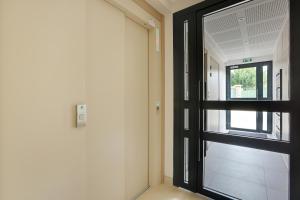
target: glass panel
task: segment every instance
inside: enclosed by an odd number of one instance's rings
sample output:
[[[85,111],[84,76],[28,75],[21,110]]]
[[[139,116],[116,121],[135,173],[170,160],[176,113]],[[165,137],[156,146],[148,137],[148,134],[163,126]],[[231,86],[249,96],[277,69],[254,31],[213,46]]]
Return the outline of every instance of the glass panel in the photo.
[[[230,72],[230,80],[231,98],[256,98],[257,94],[256,81],[256,67],[248,67],[250,68],[245,68],[231,69]]]
[[[189,109],[185,108],[187,109],[184,109],[184,128],[185,130],[189,130]]]
[[[263,66],[263,98],[267,98],[268,96],[268,66]]]
[[[267,125],[268,119],[268,113],[267,112],[263,112],[263,124],[262,129],[265,131],[269,130],[268,129]]]
[[[188,21],[185,21],[184,24],[184,100],[188,101],[189,99],[189,64],[188,59],[189,61],[188,41]]]
[[[184,141],[184,182],[187,183],[189,182],[189,138],[186,138],[185,136]]]
[[[257,112],[255,111],[231,111],[230,116],[231,127],[234,128],[247,129],[251,129],[256,130],[257,126],[256,122],[257,118]]]
[[[280,138],[281,140],[288,141],[290,140],[289,127],[289,114],[287,113],[274,113],[273,115],[273,119],[274,123],[273,128],[274,135],[276,135],[276,138]]]
[[[242,111],[210,110],[206,110],[206,122],[205,131],[216,132],[223,134],[237,135],[238,136],[259,138],[267,140],[289,141],[290,139],[289,113],[277,113],[249,111]],[[261,114],[261,116],[258,115]]]
[[[206,156],[204,160],[204,188],[211,190],[216,191],[229,196],[241,199],[254,200],[270,200],[272,199],[289,200],[289,155],[285,154],[261,150],[238,146],[212,142],[207,142]]]
[[[203,55],[197,55],[200,57],[204,56],[203,69],[203,77],[207,100],[228,100],[231,98],[254,98],[258,100],[263,100],[267,98],[273,100],[290,100],[290,59],[290,37],[289,0],[251,0],[208,14],[203,17]],[[259,66],[255,63],[261,63],[262,69],[257,70],[257,77],[255,77],[255,68],[249,68],[250,67]],[[228,73],[227,66],[239,67]],[[233,76],[234,80],[230,83],[227,77]],[[270,66],[266,67],[264,62],[271,62]],[[271,83],[268,88],[268,80]],[[276,11],[271,9],[276,7]],[[255,15],[258,13],[263,13],[260,15]],[[242,68],[243,65],[248,68]]]
[[[282,70],[280,70],[277,74],[276,72],[275,85],[275,96],[274,96],[276,100],[282,100]]]

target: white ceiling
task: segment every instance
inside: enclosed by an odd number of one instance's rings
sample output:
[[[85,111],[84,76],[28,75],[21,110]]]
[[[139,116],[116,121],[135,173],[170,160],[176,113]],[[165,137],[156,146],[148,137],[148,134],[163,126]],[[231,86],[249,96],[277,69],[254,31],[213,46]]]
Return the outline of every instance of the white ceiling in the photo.
[[[215,49],[216,53],[225,61],[240,59],[248,57],[254,57],[270,55],[272,54],[275,45],[285,23],[288,18],[288,0],[253,0],[253,1],[246,3],[209,15],[204,18],[205,40],[206,45],[210,46]]]
[[[165,14],[170,14],[188,7],[198,3],[205,0],[145,0],[156,9],[162,13]]]

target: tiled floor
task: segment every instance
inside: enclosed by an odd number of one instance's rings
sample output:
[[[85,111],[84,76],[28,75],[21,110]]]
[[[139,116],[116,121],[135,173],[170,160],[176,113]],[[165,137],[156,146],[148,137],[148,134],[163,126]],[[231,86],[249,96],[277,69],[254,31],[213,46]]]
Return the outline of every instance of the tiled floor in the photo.
[[[148,189],[142,196],[141,196],[136,200],[208,200],[208,198],[186,191],[182,189],[167,185],[161,185],[156,187]]]
[[[283,154],[236,146],[216,143],[210,143],[205,160],[205,179],[204,183],[206,187],[244,200],[288,200],[288,177],[289,171],[287,165],[287,161]],[[168,185],[160,185],[146,191],[138,200],[207,200],[208,198],[189,192],[185,190]]]
[[[245,200],[288,200],[288,177],[289,171],[286,163],[284,159],[285,155],[277,153],[259,150],[236,146],[217,143],[209,143],[209,147],[205,161],[205,187]]]

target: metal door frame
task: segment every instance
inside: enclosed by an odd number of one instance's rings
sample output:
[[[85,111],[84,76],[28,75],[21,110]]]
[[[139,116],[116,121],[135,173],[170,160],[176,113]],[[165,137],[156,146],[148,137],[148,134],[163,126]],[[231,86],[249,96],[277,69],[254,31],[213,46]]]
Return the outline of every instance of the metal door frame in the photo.
[[[215,199],[231,199],[231,197],[205,189],[203,186],[203,141],[209,141],[241,146],[288,154],[290,155],[290,200],[300,200],[300,134],[296,133],[300,131],[300,91],[299,87],[300,83],[300,56],[298,55],[300,51],[300,1],[294,0],[290,0],[290,101],[272,101],[268,100],[264,101],[208,101],[204,99],[203,63],[204,59],[203,41],[202,33],[203,29],[203,16],[209,13],[243,2],[242,0],[208,0],[178,12],[173,15],[174,53],[174,156],[174,175],[173,184]],[[230,135],[226,135],[215,132],[211,132],[205,131],[205,109],[218,110],[249,110],[273,112],[286,112],[290,113],[290,142],[267,140]],[[190,77],[189,81],[190,101],[183,101],[183,24],[187,19],[189,23],[188,40],[188,56]],[[189,182],[184,184],[183,177],[183,137],[189,138],[189,158],[188,162],[189,176]],[[189,108],[190,131],[183,131],[183,108]]]

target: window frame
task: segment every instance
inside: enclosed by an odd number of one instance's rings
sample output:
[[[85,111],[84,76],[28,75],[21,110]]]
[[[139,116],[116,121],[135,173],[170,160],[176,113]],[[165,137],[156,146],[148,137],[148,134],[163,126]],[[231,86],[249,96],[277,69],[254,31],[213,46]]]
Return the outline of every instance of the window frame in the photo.
[[[231,101],[238,100],[240,101],[245,100],[272,100],[273,98],[273,93],[272,88],[273,84],[272,77],[273,69],[273,65],[272,61],[267,61],[263,62],[259,62],[243,64],[232,65],[226,66],[226,100],[233,100]],[[231,80],[230,71],[233,70],[240,69],[244,69],[247,68],[256,68],[256,90],[257,90],[255,98],[231,98],[231,93],[230,84]],[[268,81],[267,79],[268,85],[268,91],[267,96],[265,99],[263,96],[263,66],[268,66],[268,77],[267,75]]]
[[[226,100],[229,101],[258,100],[258,101],[269,100],[273,100],[273,65],[272,61],[265,61],[263,62],[255,62],[243,64],[231,65],[226,66]],[[238,69],[245,69],[248,68],[256,68],[256,98],[231,98],[231,71]],[[256,129],[252,129],[240,128],[231,126],[231,111],[226,109],[226,129],[231,130],[243,131],[252,132],[266,133],[271,134],[273,129],[273,116],[271,112],[266,113],[268,117],[267,120],[267,130],[263,130],[263,112],[256,112]],[[267,97],[263,97],[263,67],[268,65],[267,84]]]

